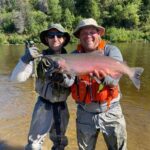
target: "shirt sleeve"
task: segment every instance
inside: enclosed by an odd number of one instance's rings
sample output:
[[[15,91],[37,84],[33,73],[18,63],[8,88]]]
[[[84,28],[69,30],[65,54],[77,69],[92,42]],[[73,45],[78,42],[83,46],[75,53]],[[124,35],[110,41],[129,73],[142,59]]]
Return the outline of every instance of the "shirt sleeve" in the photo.
[[[19,61],[13,70],[10,77],[10,81],[23,82],[25,82],[32,74],[34,70],[33,67],[33,61],[32,61],[28,64],[24,63],[21,59]]]
[[[63,84],[62,82],[61,84],[62,86],[67,87],[71,87],[73,85],[75,78],[75,76],[71,75],[63,74],[64,78]]]
[[[110,45],[106,45],[105,51],[104,54],[106,56],[111,57],[117,60],[122,61],[123,61],[123,58],[121,53],[119,49],[115,46]],[[107,85],[115,86],[118,85],[119,79],[120,81],[120,77],[117,79],[115,79],[108,75],[108,76],[105,77],[103,81],[104,84]]]

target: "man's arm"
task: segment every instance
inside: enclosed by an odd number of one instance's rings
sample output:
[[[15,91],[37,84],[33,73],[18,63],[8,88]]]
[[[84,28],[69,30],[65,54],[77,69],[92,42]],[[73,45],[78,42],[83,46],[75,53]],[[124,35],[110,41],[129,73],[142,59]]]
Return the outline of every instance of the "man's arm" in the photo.
[[[12,72],[10,79],[10,81],[24,82],[25,81],[31,76],[34,71],[33,63],[34,59],[40,56],[42,54],[39,54],[38,49],[38,48],[34,46],[32,47],[31,48],[28,44],[28,41],[25,45],[25,52],[23,56],[21,58],[16,66]]]
[[[24,82],[25,81],[32,75],[34,69],[33,68],[33,61],[31,61],[31,62],[27,64],[25,63],[20,59],[15,68],[14,68],[10,77],[10,81]]]
[[[121,53],[119,49],[115,46],[110,45],[106,45],[105,50],[105,56],[111,57],[117,60],[122,61],[123,61],[123,58]],[[115,79],[110,76],[109,75],[105,76],[105,78],[103,79],[103,83],[106,85],[110,85],[115,86],[117,85],[120,79],[121,78]]]

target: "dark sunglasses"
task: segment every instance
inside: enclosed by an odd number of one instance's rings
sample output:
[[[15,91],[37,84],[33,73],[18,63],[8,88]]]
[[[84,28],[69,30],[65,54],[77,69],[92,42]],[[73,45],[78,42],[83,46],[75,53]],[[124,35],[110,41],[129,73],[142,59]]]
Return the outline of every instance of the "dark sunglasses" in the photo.
[[[64,37],[64,33],[58,32],[48,32],[47,37],[51,39],[52,39],[56,36],[58,37],[56,38],[60,38]]]

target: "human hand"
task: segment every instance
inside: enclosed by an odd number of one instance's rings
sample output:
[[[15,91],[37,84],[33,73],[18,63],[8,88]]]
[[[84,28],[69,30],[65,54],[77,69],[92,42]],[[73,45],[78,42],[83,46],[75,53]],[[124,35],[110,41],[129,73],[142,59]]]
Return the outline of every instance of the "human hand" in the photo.
[[[32,41],[25,41],[25,48],[35,47],[34,46],[34,41],[30,40]]]
[[[95,77],[100,80],[101,80],[108,74],[103,70],[99,70],[101,71],[95,70],[94,71],[90,73],[91,78],[92,77]]]
[[[34,60],[36,58],[42,55],[38,52],[38,48],[36,47],[28,47],[25,49],[25,53],[21,58],[21,60],[25,63],[29,63],[29,62]]]

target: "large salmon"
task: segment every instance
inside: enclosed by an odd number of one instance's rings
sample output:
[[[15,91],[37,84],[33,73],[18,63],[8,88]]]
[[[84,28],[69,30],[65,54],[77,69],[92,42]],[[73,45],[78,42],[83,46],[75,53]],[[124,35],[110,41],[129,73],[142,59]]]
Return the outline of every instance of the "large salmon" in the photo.
[[[92,52],[90,53],[72,54],[67,54],[49,55],[43,56],[42,60],[43,59],[45,59],[51,61],[51,60],[58,63],[61,68],[61,72],[63,72],[67,74],[81,75],[88,74],[94,71],[95,70],[99,71],[102,70],[107,74],[113,77],[113,78],[117,78],[124,74],[128,76],[130,78],[137,89],[140,89],[140,79],[139,79],[141,75],[144,70],[142,67],[130,67],[125,63],[112,58],[111,57],[103,56],[98,52]]]

